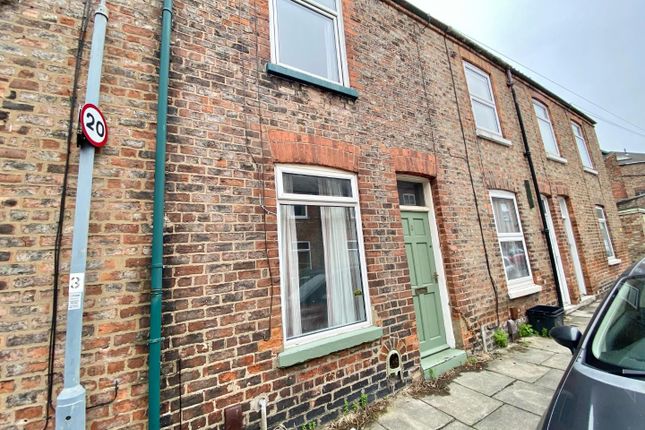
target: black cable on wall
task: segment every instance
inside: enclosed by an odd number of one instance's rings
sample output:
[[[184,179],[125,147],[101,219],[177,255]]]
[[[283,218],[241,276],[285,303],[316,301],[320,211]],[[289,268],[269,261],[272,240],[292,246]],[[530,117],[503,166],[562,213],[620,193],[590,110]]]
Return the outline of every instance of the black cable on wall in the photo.
[[[484,250],[485,261],[495,300],[497,325],[500,326],[499,309],[499,300],[498,289],[493,276],[491,268],[487,246],[486,242],[479,208],[479,204],[474,182],[470,161],[468,147],[462,120],[461,111],[458,99],[455,80],[450,55],[448,48],[446,35],[444,33],[443,37],[446,55],[451,76],[453,91],[455,99],[460,127],[465,150],[466,160],[475,206],[480,233]],[[485,342],[483,338],[481,342]]]

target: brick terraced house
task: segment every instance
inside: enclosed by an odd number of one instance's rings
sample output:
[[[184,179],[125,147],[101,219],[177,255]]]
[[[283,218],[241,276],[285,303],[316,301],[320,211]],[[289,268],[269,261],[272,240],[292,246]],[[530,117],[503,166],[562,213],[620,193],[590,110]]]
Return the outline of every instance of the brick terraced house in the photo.
[[[645,256],[645,153],[636,153],[603,151],[604,162],[611,182],[612,192],[618,209],[618,213],[622,226],[625,239],[632,261],[636,261]]]
[[[260,427],[259,399],[265,398],[269,428],[328,422],[364,392],[371,399],[385,396],[423,374],[440,373],[490,342],[490,332],[536,304],[569,306],[600,292],[624,269],[629,259],[592,119],[453,30],[401,0],[175,0],[164,16],[172,16],[166,164],[155,161],[159,77],[162,1],[110,0],[99,104],[110,128],[108,145],[96,151],[85,281],[81,381],[87,392],[87,422],[90,429],[196,428]],[[55,400],[62,383],[70,254],[79,151],[72,138],[69,173],[65,173],[70,118],[77,118],[79,103],[71,105],[75,67],[80,60],[78,98],[82,101],[92,25],[90,16],[86,48],[78,53],[80,31],[87,13],[82,1],[27,0],[0,2],[0,186],[0,429],[53,427]],[[151,323],[151,254],[155,168],[165,170],[162,339],[150,339],[161,346],[160,408],[149,411],[149,330]],[[60,247],[56,246],[62,195],[67,194]],[[52,287],[60,257],[60,293]],[[58,324],[50,337],[52,317]]]

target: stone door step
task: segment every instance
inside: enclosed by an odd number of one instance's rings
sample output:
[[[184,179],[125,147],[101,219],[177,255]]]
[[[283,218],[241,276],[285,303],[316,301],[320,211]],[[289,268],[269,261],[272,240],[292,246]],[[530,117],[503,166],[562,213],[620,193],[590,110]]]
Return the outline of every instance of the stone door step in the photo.
[[[584,295],[586,296],[582,296],[579,303],[566,306],[565,307],[565,315],[568,315],[580,308],[585,307],[595,301],[596,297],[595,295]]]
[[[421,367],[425,378],[427,379],[436,378],[450,370],[466,363],[467,357],[466,353],[461,350],[449,348],[421,359]]]

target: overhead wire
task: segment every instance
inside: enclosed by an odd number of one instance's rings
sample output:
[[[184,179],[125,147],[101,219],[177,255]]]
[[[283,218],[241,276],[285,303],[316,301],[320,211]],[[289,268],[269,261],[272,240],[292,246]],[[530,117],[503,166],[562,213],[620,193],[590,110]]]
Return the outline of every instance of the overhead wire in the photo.
[[[587,102],[609,114],[621,120],[640,131],[632,130],[587,109],[578,108],[585,113],[597,119],[625,130],[632,133],[645,137],[645,129],[614,113],[610,111],[586,97],[576,92],[541,73],[531,68],[511,57],[505,54],[483,42],[460,30],[463,35],[509,61],[510,61],[544,79]]]

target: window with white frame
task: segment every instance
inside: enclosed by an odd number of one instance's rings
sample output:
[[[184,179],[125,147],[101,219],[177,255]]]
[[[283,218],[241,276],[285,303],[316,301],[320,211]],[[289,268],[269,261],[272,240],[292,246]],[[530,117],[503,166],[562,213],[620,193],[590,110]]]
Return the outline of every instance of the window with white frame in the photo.
[[[560,152],[557,143],[554,131],[547,107],[540,102],[534,99],[533,101],[533,105],[538,121],[539,128],[542,140],[547,154],[560,157]]]
[[[574,122],[571,123],[573,133],[575,138],[579,153],[584,167],[591,169],[593,169],[593,164],[589,153],[588,148],[584,139],[582,130],[580,126]]]
[[[278,218],[284,331],[286,343],[298,343],[332,335],[338,332],[369,325],[369,311],[364,254],[359,214],[357,182],[355,175],[324,168],[297,166],[276,166],[276,182],[278,193]],[[306,206],[307,218],[295,216],[298,206]],[[305,262],[305,252],[308,258]]]
[[[271,30],[272,34],[271,43],[273,61],[280,65],[342,85],[348,86],[348,80],[343,32],[341,0],[271,0]]]
[[[298,267],[301,274],[306,271],[312,269],[311,250],[311,245],[309,241],[297,241],[297,249],[299,258],[298,259]]]
[[[601,235],[606,253],[608,259],[615,259],[615,254],[610,236],[604,209],[602,206],[596,206],[595,208],[596,216],[598,220]]]
[[[474,116],[477,128],[501,136],[502,134],[489,75],[478,68],[464,61],[464,68]]]
[[[511,192],[496,190],[491,190],[490,195],[497,234],[508,284],[509,294],[514,287],[528,284],[532,284],[532,275],[527,253],[526,246],[516,202],[515,195]]]

